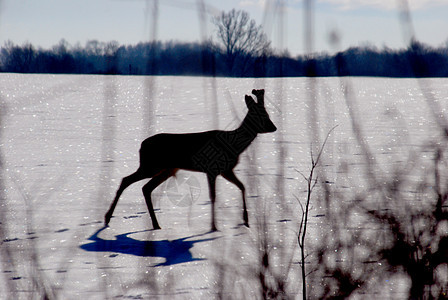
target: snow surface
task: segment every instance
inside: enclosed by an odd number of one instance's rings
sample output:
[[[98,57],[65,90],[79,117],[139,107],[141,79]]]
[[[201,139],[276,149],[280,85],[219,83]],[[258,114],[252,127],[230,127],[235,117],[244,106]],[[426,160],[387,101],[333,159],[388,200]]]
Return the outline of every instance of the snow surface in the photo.
[[[190,77],[144,77],[0,74],[2,170],[1,236],[0,299],[30,299],[44,293],[58,299],[144,299],[156,297],[162,299],[260,298],[260,274],[262,249],[268,249],[275,274],[286,282],[287,295],[301,298],[300,253],[296,243],[301,213],[300,203],[306,200],[306,182],[300,173],[307,174],[310,169],[310,149],[316,149],[333,126],[338,126],[328,140],[322,160],[328,181],[336,187],[355,189],[364,185],[362,176],[345,177],[339,176],[341,167],[363,171],[362,150],[356,140],[341,84],[345,80],[337,78],[317,78],[241,79]],[[266,108],[279,131],[260,135],[242,156],[234,172],[246,186],[250,228],[242,227],[242,204],[240,190],[220,177],[217,182],[217,232],[210,233],[211,210],[205,174],[182,172],[154,191],[156,214],[162,230],[153,231],[141,190],[144,182],[133,184],[123,194],[108,228],[103,228],[103,219],[122,177],[134,172],[138,165],[138,150],[143,139],[157,132],[194,132],[215,129],[235,129],[247,113],[243,97],[254,88],[266,88]],[[355,101],[349,105],[359,119],[363,135],[380,167],[387,173],[411,149],[421,147],[425,140],[438,140],[437,115],[447,115],[448,79],[433,79],[422,82],[439,109],[435,115],[422,94],[422,83],[412,79],[352,78],[350,92]],[[311,245],[327,227],[323,207],[312,203],[307,238]],[[376,298],[388,292],[398,298],[406,296],[406,282],[377,291]]]

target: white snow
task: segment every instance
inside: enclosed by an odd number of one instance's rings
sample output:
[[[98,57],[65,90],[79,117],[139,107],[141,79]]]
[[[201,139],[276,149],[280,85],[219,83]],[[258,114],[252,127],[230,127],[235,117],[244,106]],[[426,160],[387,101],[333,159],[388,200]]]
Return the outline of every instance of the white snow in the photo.
[[[408,152],[441,137],[435,117],[422,94],[421,84],[433,96],[439,110],[436,114],[447,117],[448,79],[418,80],[414,79],[350,78],[317,78],[241,79],[190,77],[144,77],[0,74],[2,179],[4,189],[0,217],[2,254],[0,268],[0,298],[30,299],[46,290],[49,295],[59,299],[149,298],[156,297],[163,299],[260,298],[259,276],[263,246],[267,246],[275,276],[285,279],[288,296],[301,297],[301,281],[297,235],[301,212],[298,200],[305,201],[306,184],[300,172],[306,175],[310,168],[310,149],[316,149],[333,126],[338,126],[330,137],[322,158],[327,178],[336,188],[355,190],[363,187],[364,162],[361,149],[355,137],[340,83],[350,83],[354,103],[350,104],[360,122],[363,136],[380,168],[387,174],[407,158]],[[154,192],[155,213],[163,230],[153,231],[141,189],[144,182],[134,184],[123,193],[109,227],[102,230],[104,217],[122,178],[137,170],[139,143],[148,136],[160,132],[193,132],[214,129],[235,129],[247,113],[243,97],[254,88],[266,88],[266,109],[279,129],[276,133],[260,134],[241,158],[234,172],[246,186],[250,228],[242,226],[242,204],[240,190],[220,177],[217,184],[217,233],[210,233],[211,209],[205,175],[198,173],[180,173]],[[307,237],[311,248],[318,241],[321,230],[326,230],[324,205],[313,198]],[[193,177],[198,190],[181,206],[172,196],[183,197],[191,188],[185,185],[184,176]],[[399,284],[392,292],[401,298],[406,292],[406,283]],[[320,141],[314,141],[310,134],[315,121]],[[340,175],[343,168],[351,169],[352,178]],[[314,198],[322,196],[319,186]],[[315,97],[313,113],[310,97]]]

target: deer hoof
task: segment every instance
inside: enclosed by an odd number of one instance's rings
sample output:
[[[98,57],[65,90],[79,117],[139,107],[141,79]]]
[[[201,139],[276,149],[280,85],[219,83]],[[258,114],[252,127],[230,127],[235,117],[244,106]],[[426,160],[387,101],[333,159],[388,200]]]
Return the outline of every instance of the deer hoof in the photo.
[[[110,217],[107,213],[105,216],[105,226],[107,227],[110,221],[111,217],[111,215]]]

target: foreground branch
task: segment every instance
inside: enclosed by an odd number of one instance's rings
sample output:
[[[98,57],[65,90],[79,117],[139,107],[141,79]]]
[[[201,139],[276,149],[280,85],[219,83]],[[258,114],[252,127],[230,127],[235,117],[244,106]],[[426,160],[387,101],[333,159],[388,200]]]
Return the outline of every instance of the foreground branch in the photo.
[[[303,299],[306,299],[307,292],[306,291],[306,275],[305,258],[306,260],[305,251],[305,241],[307,229],[308,218],[309,208],[311,197],[313,191],[316,186],[318,178],[315,175],[315,170],[318,165],[322,155],[325,146],[330,135],[337,126],[335,126],[328,132],[315,160],[312,151],[311,154],[311,169],[307,178],[303,173],[299,172],[304,178],[307,182],[307,196],[305,204],[305,208],[299,200],[302,211],[302,216],[299,229],[298,238],[298,242],[301,253],[301,263],[302,285],[302,289]]]

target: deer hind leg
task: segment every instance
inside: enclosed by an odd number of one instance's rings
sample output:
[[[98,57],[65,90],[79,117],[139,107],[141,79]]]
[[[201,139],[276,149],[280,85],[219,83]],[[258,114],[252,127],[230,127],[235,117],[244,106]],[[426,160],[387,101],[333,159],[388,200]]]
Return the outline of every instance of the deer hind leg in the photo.
[[[119,188],[116,193],[114,200],[105,216],[105,224],[107,227],[113,214],[115,208],[118,202],[119,198],[125,189],[132,184],[143,179],[150,177],[145,174],[140,168],[136,172],[128,176],[123,178]]]
[[[209,190],[212,208],[212,217],[211,230],[213,231],[217,231],[216,225],[215,222],[215,210],[216,190],[216,176],[209,174],[208,173],[207,179],[208,177]]]
[[[162,171],[153,177],[143,188],[143,192],[148,210],[152,221],[153,227],[155,229],[161,229],[161,228],[158,223],[154,210],[151,198],[151,194],[153,190],[166,180],[173,175],[174,175],[177,170],[175,169],[168,169]]]
[[[240,189],[242,193],[243,205],[243,213],[244,225],[249,228],[248,216],[246,204],[245,193],[245,188],[243,184],[236,176],[233,171],[234,170],[230,170],[223,173],[222,176],[226,179],[234,184]]]

